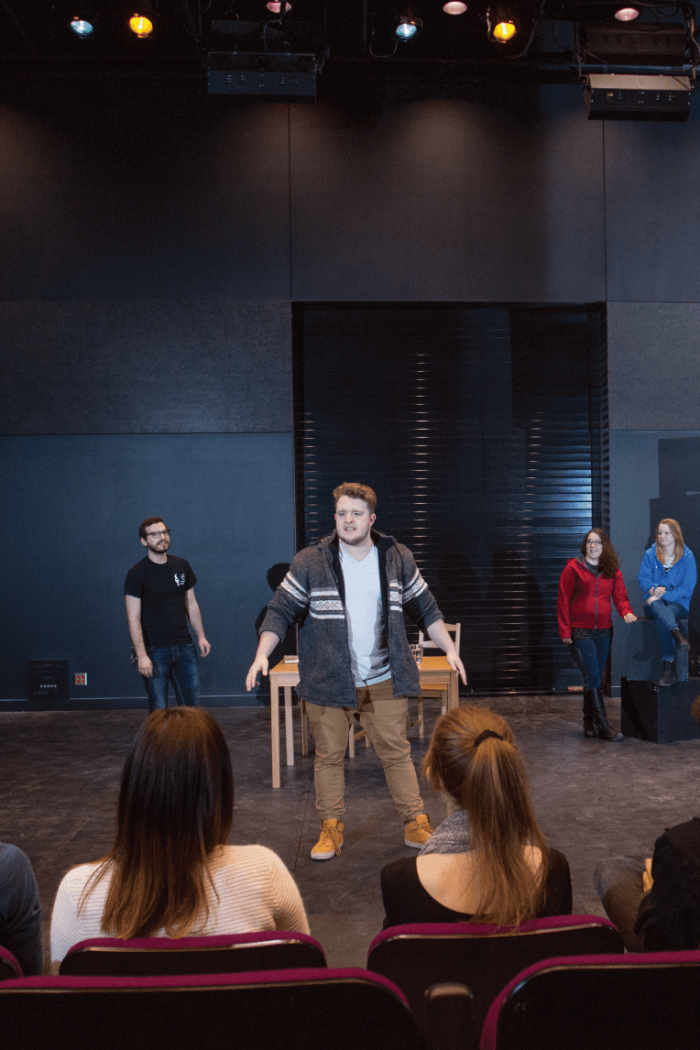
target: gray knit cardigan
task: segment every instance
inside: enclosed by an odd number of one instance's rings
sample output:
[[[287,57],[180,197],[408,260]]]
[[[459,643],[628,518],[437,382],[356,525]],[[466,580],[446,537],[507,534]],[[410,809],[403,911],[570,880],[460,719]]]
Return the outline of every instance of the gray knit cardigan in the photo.
[[[344,583],[340,562],[337,536],[335,532],[296,554],[288,573],[270,601],[260,631],[270,631],[283,640],[289,626],[299,623],[299,693],[307,702],[336,707],[357,707],[356,692],[351,668],[350,651],[344,600]],[[415,696],[420,694],[418,671],[410,650],[405,629],[404,610],[423,631],[443,617],[420,572],[409,549],[388,536],[372,531],[372,538],[378,549],[382,603],[388,643],[394,696]]]

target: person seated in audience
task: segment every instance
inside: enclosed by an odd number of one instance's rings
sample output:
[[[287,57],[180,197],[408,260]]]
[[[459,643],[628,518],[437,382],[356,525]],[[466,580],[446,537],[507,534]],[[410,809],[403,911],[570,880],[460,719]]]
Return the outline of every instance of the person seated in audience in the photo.
[[[571,914],[572,892],[568,862],[562,854],[547,845],[534,815],[526,769],[509,726],[500,716],[484,708],[469,706],[451,710],[438,720],[422,770],[434,790],[445,790],[458,806],[439,827],[417,857],[391,862],[380,873],[385,916],[384,927],[408,923],[470,921],[509,925],[542,916]]]
[[[220,727],[203,708],[177,707],[155,711],[145,720],[126,759],[122,775],[114,843],[110,851],[97,863],[83,864],[68,871],[58,889],[51,922],[51,958],[54,971],[72,945],[89,937],[108,936],[130,938],[214,935],[271,930],[310,932],[302,900],[291,874],[274,851],[259,845],[227,845],[233,817],[233,775],[229,751]]]
[[[653,858],[640,855],[629,857],[614,857],[599,863],[594,870],[595,886],[608,916],[620,931],[626,950],[633,952],[679,950],[694,950],[700,948],[700,816],[667,829],[655,842]],[[700,696],[692,703],[691,714],[700,727]]]
[[[41,975],[43,962],[41,925],[42,914],[37,883],[29,859],[21,849],[13,845],[0,842],[0,945],[14,955],[20,965],[25,976]]]

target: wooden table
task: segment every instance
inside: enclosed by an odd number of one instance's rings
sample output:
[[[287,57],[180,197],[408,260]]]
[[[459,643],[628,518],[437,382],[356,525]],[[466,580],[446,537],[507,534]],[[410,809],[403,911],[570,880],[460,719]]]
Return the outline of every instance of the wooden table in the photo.
[[[272,787],[277,788],[281,787],[280,756],[279,708],[279,689],[284,688],[286,756],[288,766],[294,766],[292,689],[299,684],[298,664],[281,662],[269,670],[271,705]],[[459,705],[458,673],[451,669],[445,656],[424,656],[419,668],[420,683],[422,687],[447,687],[448,710]],[[306,729],[306,720],[302,718],[302,754],[308,754],[308,741]]]

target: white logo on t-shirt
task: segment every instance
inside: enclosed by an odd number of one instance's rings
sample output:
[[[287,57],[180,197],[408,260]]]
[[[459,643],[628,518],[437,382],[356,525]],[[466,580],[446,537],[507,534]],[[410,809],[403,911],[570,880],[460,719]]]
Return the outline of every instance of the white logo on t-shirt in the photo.
[[[185,573],[179,574],[175,573],[174,577],[177,587],[185,584]]]

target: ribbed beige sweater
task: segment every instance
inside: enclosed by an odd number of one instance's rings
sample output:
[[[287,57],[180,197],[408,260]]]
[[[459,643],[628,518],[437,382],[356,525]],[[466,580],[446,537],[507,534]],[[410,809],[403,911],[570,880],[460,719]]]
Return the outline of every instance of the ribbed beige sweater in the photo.
[[[301,896],[292,876],[280,858],[271,850],[260,845],[228,846],[219,847],[212,858],[211,867],[213,881],[219,900],[211,894],[209,915],[206,924],[192,930],[191,936],[204,936],[273,930],[282,930],[309,933],[309,928]],[[51,921],[51,967],[54,972],[71,946],[87,938],[105,936],[101,923],[110,878],[107,874],[92,891],[78,916],[78,906],[87,881],[97,866],[93,863],[77,866],[65,875],[58,889]],[[161,929],[155,936],[166,936]]]

